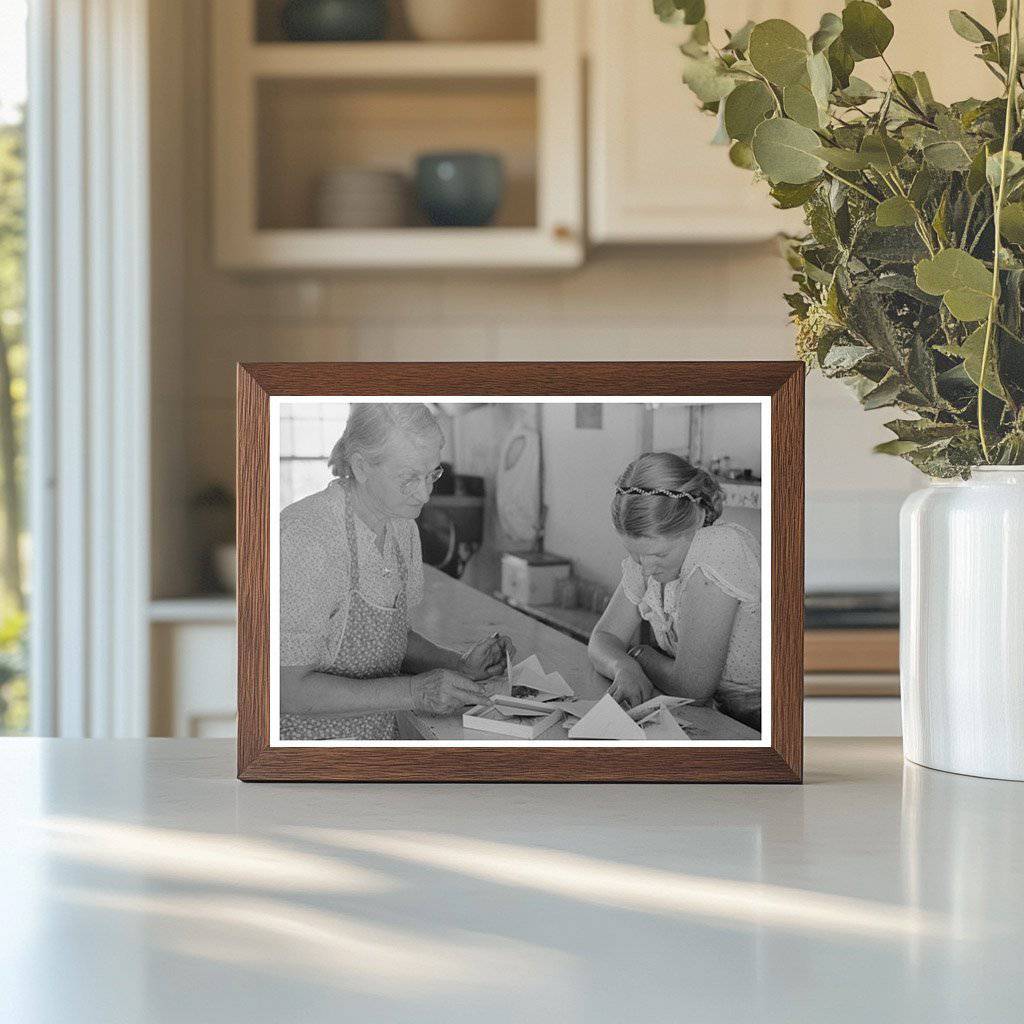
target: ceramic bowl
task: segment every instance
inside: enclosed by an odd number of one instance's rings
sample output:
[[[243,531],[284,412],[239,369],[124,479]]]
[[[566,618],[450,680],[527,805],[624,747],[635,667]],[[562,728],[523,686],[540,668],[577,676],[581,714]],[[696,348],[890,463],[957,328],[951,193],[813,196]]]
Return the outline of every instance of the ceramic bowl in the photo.
[[[282,30],[288,40],[305,42],[364,41],[382,39],[387,26],[387,0],[288,0],[281,12]]]
[[[404,10],[410,29],[417,39],[428,41],[478,41],[521,40],[534,38],[535,5],[524,0],[412,0],[404,0]]]
[[[504,172],[502,158],[496,154],[477,152],[440,152],[424,154],[418,158],[416,168],[416,191],[419,204],[431,223],[436,226],[474,227],[487,225],[495,216],[504,192]]]

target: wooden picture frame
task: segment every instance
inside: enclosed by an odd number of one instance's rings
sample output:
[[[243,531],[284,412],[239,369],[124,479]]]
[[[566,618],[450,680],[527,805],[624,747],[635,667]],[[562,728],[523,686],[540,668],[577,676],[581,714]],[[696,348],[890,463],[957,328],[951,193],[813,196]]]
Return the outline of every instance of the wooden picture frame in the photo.
[[[802,780],[803,721],[804,439],[804,366],[798,361],[704,362],[253,363],[237,366],[238,714],[238,778],[245,781],[684,782],[796,783]],[[272,746],[270,715],[271,627],[270,462],[271,458],[270,409],[272,396],[454,396],[558,397],[591,396],[757,396],[770,408],[770,539],[770,598],[762,591],[770,612],[770,733],[756,746],[569,744],[532,745]]]

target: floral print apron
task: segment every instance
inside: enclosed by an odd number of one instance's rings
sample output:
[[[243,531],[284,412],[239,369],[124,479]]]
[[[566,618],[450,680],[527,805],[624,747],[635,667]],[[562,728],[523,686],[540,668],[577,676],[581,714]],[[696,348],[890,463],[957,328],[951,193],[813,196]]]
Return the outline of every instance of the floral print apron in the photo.
[[[394,608],[385,608],[370,604],[358,590],[359,574],[358,550],[353,511],[346,502],[345,515],[346,535],[350,554],[353,591],[341,645],[330,670],[333,674],[358,679],[382,678],[399,675],[406,655],[408,635],[407,598],[407,568],[400,552],[396,549],[400,587]],[[384,740],[397,738],[396,714],[389,712],[369,714],[343,715],[282,715],[280,719],[280,736],[282,740],[324,740],[329,739]]]

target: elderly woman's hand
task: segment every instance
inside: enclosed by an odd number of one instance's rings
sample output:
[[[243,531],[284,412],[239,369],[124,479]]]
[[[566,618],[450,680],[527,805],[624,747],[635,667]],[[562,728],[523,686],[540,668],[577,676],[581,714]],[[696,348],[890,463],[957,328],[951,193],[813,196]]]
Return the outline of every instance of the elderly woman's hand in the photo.
[[[435,669],[411,677],[413,711],[436,715],[457,713],[466,707],[486,701],[487,697],[484,689],[463,676],[448,669]]]
[[[507,636],[496,633],[478,642],[459,658],[458,671],[472,679],[479,680],[491,678],[501,675],[506,669],[507,660],[515,657],[515,647]]]

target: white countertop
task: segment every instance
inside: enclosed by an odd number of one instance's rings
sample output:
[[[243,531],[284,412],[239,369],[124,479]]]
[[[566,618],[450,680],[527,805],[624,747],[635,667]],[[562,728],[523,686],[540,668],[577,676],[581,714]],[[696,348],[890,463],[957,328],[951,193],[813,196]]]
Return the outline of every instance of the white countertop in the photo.
[[[0,740],[0,1020],[3,1024],[163,1022],[520,1021],[865,1022],[1004,1022],[1018,1018],[1024,1002],[1024,785],[940,774],[901,762],[897,740],[809,740],[805,786],[245,785],[234,780],[234,747],[230,741],[164,740],[134,741]]]

